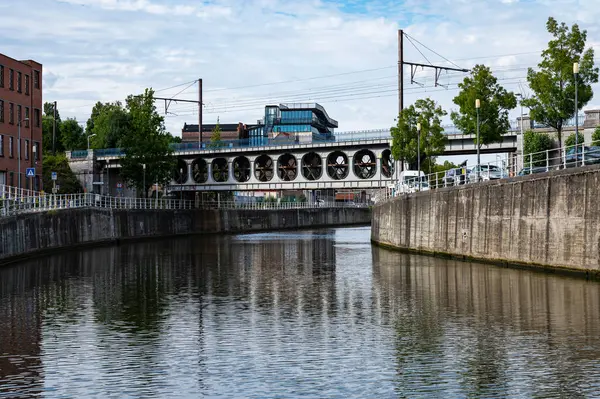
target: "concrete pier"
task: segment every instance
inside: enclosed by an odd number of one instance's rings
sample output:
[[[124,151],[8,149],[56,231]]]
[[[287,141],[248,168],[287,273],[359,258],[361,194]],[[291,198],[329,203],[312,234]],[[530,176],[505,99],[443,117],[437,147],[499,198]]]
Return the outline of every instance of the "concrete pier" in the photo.
[[[372,241],[380,245],[408,251],[509,264],[594,274],[598,273],[600,264],[600,172],[600,165],[557,171],[542,174],[429,191],[397,198],[388,203],[374,207],[372,215]]]
[[[350,225],[368,225],[370,221],[370,210],[365,208],[330,208],[270,210],[136,210],[102,209],[85,208],[68,210],[26,214],[0,219],[0,264],[26,257],[60,249],[109,243],[117,243],[121,241],[183,235],[217,233],[235,233]]]

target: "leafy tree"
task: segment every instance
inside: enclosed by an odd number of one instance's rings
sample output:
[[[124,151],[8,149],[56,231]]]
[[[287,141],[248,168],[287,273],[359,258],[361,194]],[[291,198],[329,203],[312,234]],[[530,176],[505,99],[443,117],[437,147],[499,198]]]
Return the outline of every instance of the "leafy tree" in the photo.
[[[471,70],[471,75],[465,78],[463,82],[459,84],[460,92],[453,100],[455,104],[459,106],[459,112],[452,112],[451,117],[455,125],[463,132],[469,134],[476,134],[477,120],[476,99],[480,99],[480,125],[479,142],[479,146],[501,141],[504,134],[510,130],[509,110],[513,109],[517,106],[516,96],[502,87],[492,73],[489,67],[482,65],[477,65]]]
[[[209,147],[214,148],[218,147],[222,145],[221,134],[222,131],[220,127],[219,118],[218,118],[215,126],[213,130],[211,135]]]
[[[126,101],[126,106],[129,116],[129,130],[121,139],[121,147],[125,152],[125,156],[121,160],[121,175],[129,185],[135,187],[145,197],[150,186],[156,182],[165,186],[171,179],[173,170],[175,166],[175,158],[169,144],[169,136],[164,127],[164,118],[158,114],[154,105],[154,93],[152,89],[146,89],[144,94],[139,96],[129,96]],[[142,165],[146,165],[145,170]]]
[[[180,143],[182,142],[182,138],[179,136],[173,136],[171,133],[167,133],[168,136],[171,143]]]
[[[581,31],[578,25],[574,24],[571,29],[564,23],[559,24],[554,18],[550,17],[546,24],[547,31],[554,37],[548,44],[548,48],[542,52],[542,61],[538,64],[539,72],[529,67],[527,79],[534,96],[522,101],[523,105],[529,108],[532,119],[549,127],[556,129],[560,148],[562,145],[562,133],[564,122],[573,117],[575,110],[575,84],[573,70],[573,64],[579,61],[578,96],[578,104],[579,110],[593,98],[592,84],[598,82],[598,68],[594,67],[594,48],[585,49],[587,34],[586,30]]]
[[[567,147],[575,146],[575,133],[571,133],[565,141],[564,145]],[[582,148],[584,144],[584,135],[580,132],[579,131],[577,135],[578,143],[578,148]]]
[[[83,129],[75,119],[69,118],[61,123],[61,142],[62,148],[69,151],[85,149],[87,146],[87,142],[85,134]]]
[[[54,103],[46,102],[43,107],[44,110],[42,118],[42,149],[44,154],[52,154],[53,145],[54,113],[53,115],[54,107]],[[66,149],[62,146],[61,135],[61,119],[57,108],[56,115],[55,147],[56,152],[62,152]]]
[[[524,167],[529,167],[531,162],[534,166],[546,166],[546,156],[545,151],[551,150],[553,148],[552,144],[552,140],[548,134],[536,132],[529,130],[524,133],[524,140],[523,144],[524,148]]]
[[[117,101],[113,103],[97,103],[94,107],[91,115],[87,122],[86,129],[87,135],[96,135],[90,139],[90,144],[92,148],[113,148],[120,147],[121,138],[126,135],[130,127],[130,116],[127,110],[123,107],[122,103]]]
[[[592,145],[596,146],[600,145],[600,126],[597,126],[592,135]]]
[[[56,156],[50,155],[45,155],[43,159],[43,169],[42,176],[43,186],[46,192],[52,192],[53,182],[51,178],[51,172],[57,172],[57,183],[60,187],[58,193],[63,194],[83,192],[81,184],[71,169],[65,154],[57,154]]]
[[[393,138],[392,153],[395,159],[401,160],[401,164],[408,163],[410,169],[417,170],[417,145],[418,141],[417,128],[417,123],[421,123],[421,133],[420,148],[421,162],[423,166],[431,165],[431,161],[433,161],[435,156],[442,154],[445,148],[446,137],[442,133],[444,129],[441,125],[441,118],[448,114],[430,98],[416,100],[414,105],[404,109],[397,120],[397,125],[391,128],[391,133]]]

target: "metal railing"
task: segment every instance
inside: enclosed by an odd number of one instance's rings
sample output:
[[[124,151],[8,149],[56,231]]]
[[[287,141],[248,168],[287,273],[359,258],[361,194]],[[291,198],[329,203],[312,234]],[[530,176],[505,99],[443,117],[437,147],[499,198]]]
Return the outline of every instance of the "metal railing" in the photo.
[[[17,214],[79,208],[133,209],[190,209],[195,208],[195,202],[190,200],[159,199],[151,198],[138,198],[112,197],[86,193],[82,194],[50,194],[38,193],[33,196],[12,197],[0,199],[0,216],[11,216]]]
[[[600,164],[600,146],[591,146],[583,144],[579,144],[576,152],[575,145],[523,155],[521,166],[501,160],[472,165],[466,164],[465,166],[447,171],[421,175],[420,185],[417,176],[406,176],[375,192],[372,197],[373,202],[378,203],[406,194],[437,189],[447,187],[471,184],[487,181],[499,181],[516,177],[547,172],[554,170],[564,169],[596,164]]]
[[[366,208],[370,205],[366,203],[344,202],[269,202],[271,201],[256,202],[213,201],[211,202],[204,202],[199,206],[204,209],[239,209],[262,210],[300,209],[327,208]]]

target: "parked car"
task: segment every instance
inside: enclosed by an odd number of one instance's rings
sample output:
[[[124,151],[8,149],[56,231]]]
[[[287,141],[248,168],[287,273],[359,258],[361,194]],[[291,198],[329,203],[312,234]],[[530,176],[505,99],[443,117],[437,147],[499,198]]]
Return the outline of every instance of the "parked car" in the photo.
[[[464,167],[460,167],[462,168],[458,168],[446,170],[445,174],[443,178],[443,182],[444,186],[451,186],[463,184],[466,182],[466,178],[468,174],[469,174],[471,170]]]
[[[481,181],[486,181],[500,179],[507,177],[507,173],[502,169],[495,165],[481,164],[483,165],[478,165],[473,168],[468,175],[468,181],[471,183],[477,181],[478,174]]]
[[[525,167],[518,172],[517,176],[522,176],[532,174],[543,173],[547,172],[546,167],[535,167],[529,168],[531,167]]]
[[[566,167],[582,166],[582,164],[588,165],[600,163],[600,146],[585,146],[583,147],[578,147],[577,156],[575,153],[575,147],[570,148],[566,151],[565,158]]]

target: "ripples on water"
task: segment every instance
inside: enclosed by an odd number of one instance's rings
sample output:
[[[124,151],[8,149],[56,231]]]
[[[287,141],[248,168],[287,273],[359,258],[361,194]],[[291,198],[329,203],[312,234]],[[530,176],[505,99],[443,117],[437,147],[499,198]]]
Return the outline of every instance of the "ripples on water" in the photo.
[[[369,230],[361,228],[178,239],[67,253],[0,270],[0,397],[114,397],[297,398],[488,397],[591,397],[598,394],[600,370],[600,284],[539,273],[393,253],[369,246]]]

